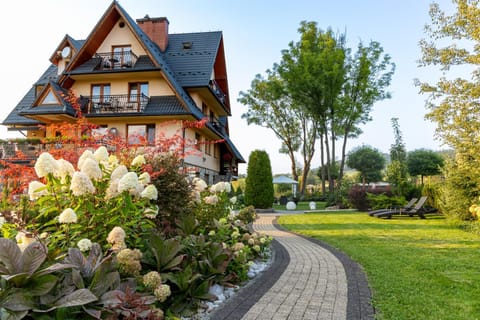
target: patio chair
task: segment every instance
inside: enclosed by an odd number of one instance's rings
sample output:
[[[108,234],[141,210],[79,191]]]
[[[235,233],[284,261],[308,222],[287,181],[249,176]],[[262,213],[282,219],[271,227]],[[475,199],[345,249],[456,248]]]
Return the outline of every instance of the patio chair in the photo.
[[[417,201],[419,199],[415,198],[412,198],[408,203],[403,206],[399,207],[395,207],[387,208],[372,210],[367,213],[371,216],[377,215],[376,214],[388,211],[396,210],[400,211],[401,210],[407,210],[412,208]]]
[[[426,218],[424,214],[425,214],[424,205],[428,197],[426,196],[422,196],[415,205],[414,207],[406,210],[399,210],[401,211],[393,210],[387,211],[376,214],[375,216],[379,218],[384,218],[391,219],[392,215],[398,214],[399,215],[405,214],[410,216],[411,217],[415,216],[413,215],[418,215],[421,219],[425,219]]]

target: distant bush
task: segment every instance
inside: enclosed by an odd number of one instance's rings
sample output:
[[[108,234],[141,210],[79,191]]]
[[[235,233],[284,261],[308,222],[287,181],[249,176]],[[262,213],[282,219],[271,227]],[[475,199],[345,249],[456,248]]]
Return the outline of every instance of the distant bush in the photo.
[[[348,197],[349,202],[352,207],[361,211],[366,211],[372,208],[372,206],[367,195],[367,194],[374,195],[378,195],[382,194],[388,197],[392,197],[393,195],[391,191],[387,191],[380,189],[375,189],[356,185],[351,188],[349,192]]]
[[[369,204],[369,208],[372,209],[377,209],[388,208],[399,207],[405,204],[406,202],[404,197],[394,196],[390,196],[384,193],[378,194],[367,192],[367,199]]]

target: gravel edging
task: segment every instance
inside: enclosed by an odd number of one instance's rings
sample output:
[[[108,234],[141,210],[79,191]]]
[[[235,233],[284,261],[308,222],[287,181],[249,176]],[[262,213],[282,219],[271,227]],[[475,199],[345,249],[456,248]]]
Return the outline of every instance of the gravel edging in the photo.
[[[279,242],[274,239],[271,243],[272,249],[272,260],[270,266],[260,274],[238,290],[233,297],[227,300],[224,305],[213,311],[210,316],[210,320],[236,320],[241,319],[256,302],[273,286],[286,269],[290,261],[290,257],[287,251]]]
[[[375,312],[371,302],[372,298],[366,275],[361,266],[344,253],[330,245],[317,239],[312,238],[290,231],[278,224],[278,215],[274,221],[274,225],[277,229],[294,234],[320,246],[332,253],[342,264],[345,270],[347,281],[348,292],[347,311],[347,320],[373,320],[375,317]]]

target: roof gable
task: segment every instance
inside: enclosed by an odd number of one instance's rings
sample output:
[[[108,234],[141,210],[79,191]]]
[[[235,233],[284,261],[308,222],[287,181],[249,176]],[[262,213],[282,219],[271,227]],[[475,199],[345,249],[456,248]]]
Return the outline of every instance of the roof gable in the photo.
[[[166,62],[160,49],[156,43],[152,41],[130,16],[116,1],[113,1],[94,28],[77,54],[66,68],[64,75],[61,77],[68,77],[68,72],[80,67],[93,57],[105,39],[114,27],[117,22],[122,19],[144,49],[146,53],[151,59],[155,67],[159,69],[164,78],[175,93],[179,99],[183,107],[196,118],[200,121],[204,116],[200,109],[197,108],[194,102],[176,79],[167,62]],[[60,78],[60,83],[63,81]]]
[[[65,89],[61,88],[56,82],[50,81],[45,87],[42,92],[32,103],[30,108],[24,109],[18,113],[23,116],[30,116],[50,114],[63,114],[74,117],[76,114],[75,108],[71,105],[65,97],[67,97],[68,93]]]

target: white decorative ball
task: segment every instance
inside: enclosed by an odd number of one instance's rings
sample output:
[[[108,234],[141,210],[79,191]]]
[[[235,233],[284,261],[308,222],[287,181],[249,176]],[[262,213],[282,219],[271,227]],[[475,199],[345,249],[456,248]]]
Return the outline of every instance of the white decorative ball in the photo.
[[[312,202],[309,203],[309,206],[310,210],[315,210],[316,208],[316,203],[312,201]]]
[[[293,201],[289,201],[286,205],[286,209],[289,210],[294,210],[296,209],[296,205]]]

